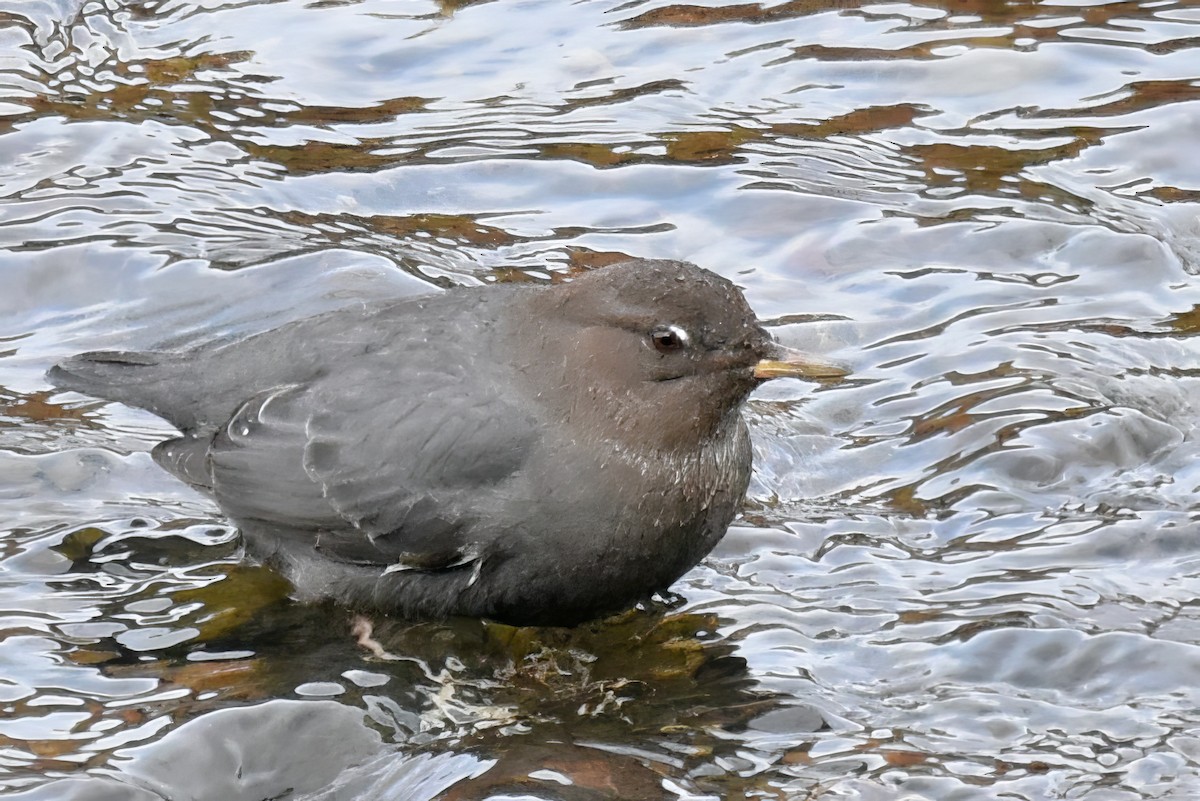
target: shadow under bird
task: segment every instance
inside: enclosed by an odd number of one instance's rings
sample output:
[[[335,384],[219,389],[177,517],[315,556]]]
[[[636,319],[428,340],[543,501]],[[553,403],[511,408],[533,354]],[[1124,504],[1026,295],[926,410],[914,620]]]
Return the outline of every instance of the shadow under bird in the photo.
[[[518,625],[570,625],[627,607],[669,586],[713,549],[740,508],[751,472],[751,447],[740,407],[758,383],[777,376],[833,380],[845,371],[775,344],[732,282],[689,263],[639,259],[593,271],[556,285],[505,284],[375,302],[303,319],[254,336],[170,352],[91,352],[65,359],[47,374],[55,386],[146,409],[175,425],[182,434],[153,448],[155,461],[180,479],[210,494],[241,529],[250,553],[288,578],[300,599],[331,598],[350,607],[418,618],[476,615]]]

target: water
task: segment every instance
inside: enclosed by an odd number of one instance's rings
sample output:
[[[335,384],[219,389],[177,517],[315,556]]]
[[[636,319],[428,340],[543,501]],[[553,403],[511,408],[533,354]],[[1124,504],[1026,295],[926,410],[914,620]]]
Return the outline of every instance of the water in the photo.
[[[1200,160],[1200,11],[1189,1],[672,4],[645,2],[25,2],[0,9],[0,733],[0,785],[12,798],[199,799],[679,799],[1191,799],[1200,794],[1200,522],[1200,348]],[[212,504],[156,469],[145,452],[170,429],[145,413],[50,390],[41,375],[54,360],[84,349],[141,347],[259,329],[360,299],[602,264],[624,255],[689,259],[737,280],[782,341],[849,363],[855,376],[837,387],[774,381],[751,401],[757,470],[744,516],[714,554],[658,605],[578,630],[521,630],[470,622],[415,626],[378,620],[376,636],[393,659],[377,659],[355,644],[346,611],[294,604],[272,574],[241,563],[238,536]]]

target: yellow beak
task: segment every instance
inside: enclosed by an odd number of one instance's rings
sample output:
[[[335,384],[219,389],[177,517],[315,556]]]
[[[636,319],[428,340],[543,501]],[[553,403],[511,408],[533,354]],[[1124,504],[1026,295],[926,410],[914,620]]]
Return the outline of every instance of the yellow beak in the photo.
[[[818,358],[800,351],[775,344],[771,356],[774,358],[759,360],[754,369],[754,377],[761,380],[785,377],[791,377],[811,381],[826,383],[836,383],[851,373],[849,370],[833,362]]]

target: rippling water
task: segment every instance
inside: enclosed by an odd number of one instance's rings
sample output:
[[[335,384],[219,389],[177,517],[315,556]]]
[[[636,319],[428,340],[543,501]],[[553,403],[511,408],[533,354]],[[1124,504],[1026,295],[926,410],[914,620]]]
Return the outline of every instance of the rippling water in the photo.
[[[29,0],[0,9],[0,788],[22,799],[750,799],[1193,799],[1200,795],[1200,347],[1200,10],[1190,0],[806,2],[670,5],[657,2],[382,2]],[[577,630],[519,630],[487,624],[383,625],[377,636],[395,659],[376,660],[354,644],[345,611],[292,603],[277,578],[241,562],[238,536],[212,504],[156,469],[145,451],[169,430],[151,415],[49,389],[41,375],[54,360],[83,349],[140,347],[262,328],[359,299],[599,265],[625,256],[687,258],[737,280],[782,340],[850,363],[854,379],[831,388],[776,381],[751,402],[757,469],[745,515],[715,553],[658,606]]]

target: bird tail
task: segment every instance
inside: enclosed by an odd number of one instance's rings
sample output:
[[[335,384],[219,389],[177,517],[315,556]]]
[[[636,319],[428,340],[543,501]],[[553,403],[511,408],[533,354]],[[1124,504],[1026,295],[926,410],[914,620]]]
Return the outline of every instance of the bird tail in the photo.
[[[93,351],[70,357],[53,366],[47,373],[47,380],[57,388],[76,391],[97,397],[146,408],[155,395],[154,386],[161,385],[172,372],[171,353],[120,351]]]

